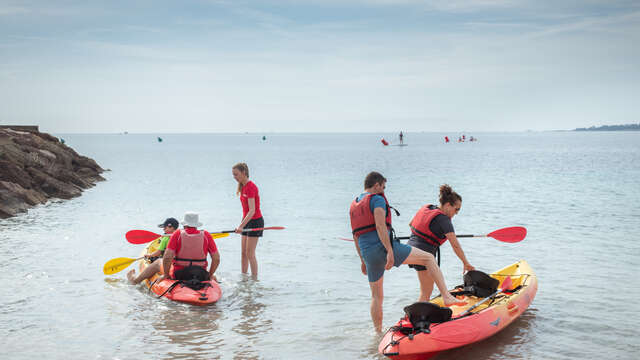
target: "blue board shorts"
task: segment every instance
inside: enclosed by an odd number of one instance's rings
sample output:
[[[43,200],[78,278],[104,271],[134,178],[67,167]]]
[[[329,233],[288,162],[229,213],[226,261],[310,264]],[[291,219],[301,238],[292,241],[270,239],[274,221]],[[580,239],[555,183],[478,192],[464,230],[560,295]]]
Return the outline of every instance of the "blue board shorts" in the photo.
[[[361,254],[364,260],[366,266],[368,279],[369,282],[374,282],[379,280],[383,276],[385,269],[387,252],[382,243],[378,240],[378,244],[370,245],[364,248],[361,247]],[[406,259],[409,255],[412,249],[411,246],[401,243],[398,241],[393,241],[391,242],[394,255],[394,266],[399,267]]]

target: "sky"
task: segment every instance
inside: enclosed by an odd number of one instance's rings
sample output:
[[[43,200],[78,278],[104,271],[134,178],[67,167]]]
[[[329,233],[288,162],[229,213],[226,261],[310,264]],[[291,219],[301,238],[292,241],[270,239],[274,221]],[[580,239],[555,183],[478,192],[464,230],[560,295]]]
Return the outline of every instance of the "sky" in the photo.
[[[447,0],[294,0],[68,1],[0,0],[0,124],[39,125],[42,131],[57,133],[295,132],[344,132],[539,131],[640,122],[640,2],[607,0]]]

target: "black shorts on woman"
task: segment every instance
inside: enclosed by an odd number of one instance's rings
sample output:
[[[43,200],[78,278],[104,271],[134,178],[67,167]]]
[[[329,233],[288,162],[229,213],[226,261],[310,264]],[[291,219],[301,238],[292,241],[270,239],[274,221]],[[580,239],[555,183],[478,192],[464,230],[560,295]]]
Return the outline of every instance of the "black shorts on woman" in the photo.
[[[245,225],[244,229],[264,228],[264,221],[263,217],[261,217],[256,219],[252,219]],[[258,230],[260,231],[256,231],[244,233],[242,234],[249,237],[262,237],[263,235],[263,230]]]
[[[421,238],[414,234],[411,234],[410,238],[406,244],[411,246],[432,254],[434,257],[438,258],[438,264],[439,262],[439,246],[437,246],[427,242]],[[414,269],[417,271],[423,271],[427,269],[424,265],[419,265],[409,264],[409,267]]]

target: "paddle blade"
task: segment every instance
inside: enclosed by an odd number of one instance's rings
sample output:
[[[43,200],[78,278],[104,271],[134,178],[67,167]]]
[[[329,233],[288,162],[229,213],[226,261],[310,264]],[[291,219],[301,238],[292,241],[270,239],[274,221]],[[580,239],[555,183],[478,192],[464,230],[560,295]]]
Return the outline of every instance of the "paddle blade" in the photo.
[[[286,228],[282,226],[273,226],[271,227],[266,227],[262,229],[264,230],[282,230]],[[260,229],[256,229],[254,231],[258,230]]]
[[[115,258],[108,261],[104,264],[103,271],[105,275],[109,275],[117,273],[125,269],[137,259],[131,258],[121,257],[119,258]]]
[[[502,292],[504,292],[508,290],[512,287],[512,281],[510,276],[507,276],[503,281],[501,286],[500,288]]]
[[[229,236],[229,233],[211,233],[212,238],[215,239],[227,237]]]
[[[506,228],[500,229],[490,233],[487,236],[503,242],[514,243],[522,241],[526,236],[527,232],[526,228],[522,227],[508,227]]]
[[[128,242],[134,244],[142,244],[150,242],[156,239],[161,236],[155,233],[149,231],[143,230],[131,230],[127,232],[125,236]]]

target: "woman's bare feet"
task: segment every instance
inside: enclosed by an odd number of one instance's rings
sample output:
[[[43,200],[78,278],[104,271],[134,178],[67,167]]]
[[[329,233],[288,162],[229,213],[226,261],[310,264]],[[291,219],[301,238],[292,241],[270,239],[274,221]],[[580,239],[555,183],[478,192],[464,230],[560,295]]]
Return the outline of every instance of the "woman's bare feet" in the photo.
[[[443,295],[443,302],[445,306],[460,305],[464,305],[467,303],[465,302],[460,300],[448,293],[444,294]]]

